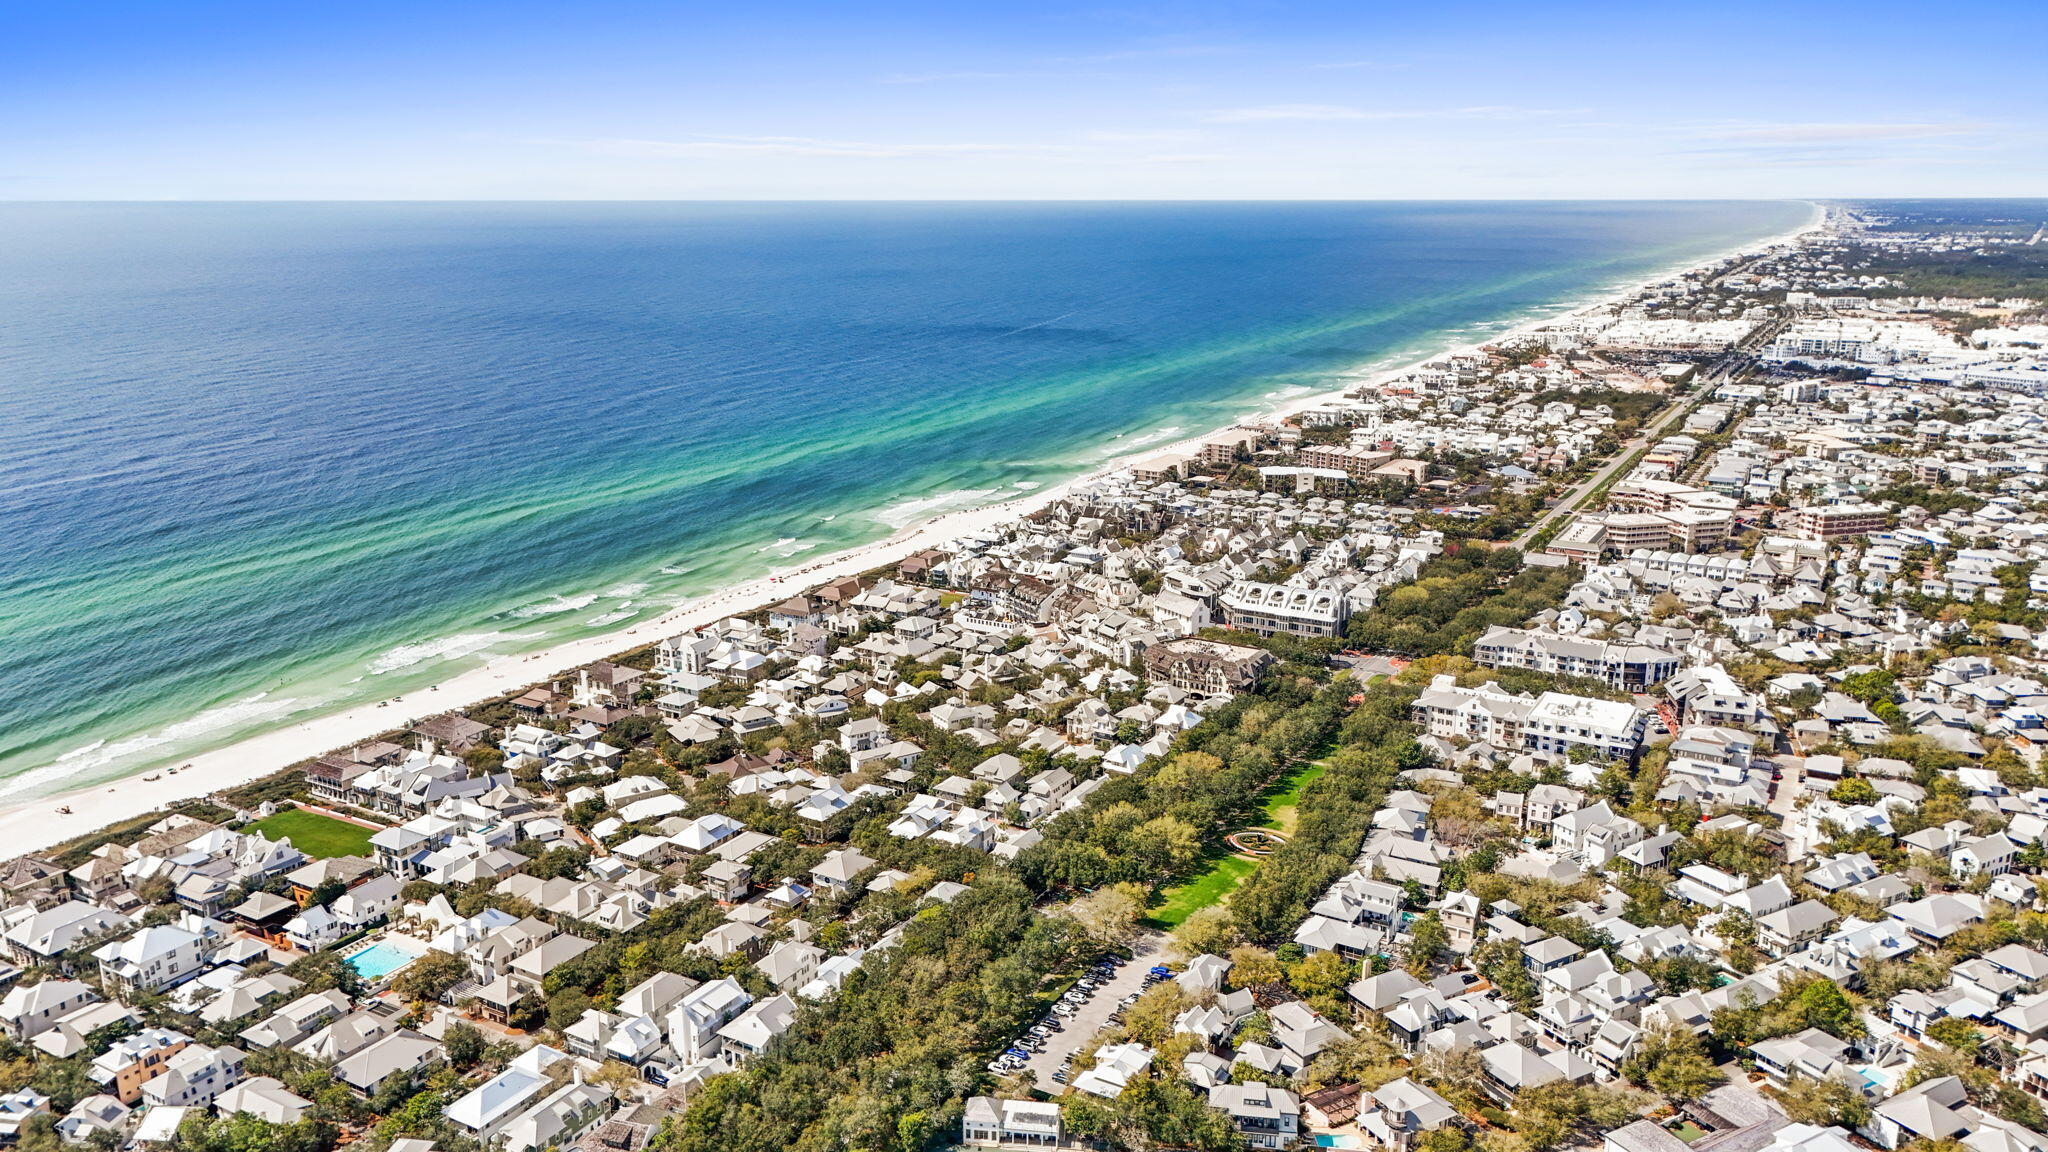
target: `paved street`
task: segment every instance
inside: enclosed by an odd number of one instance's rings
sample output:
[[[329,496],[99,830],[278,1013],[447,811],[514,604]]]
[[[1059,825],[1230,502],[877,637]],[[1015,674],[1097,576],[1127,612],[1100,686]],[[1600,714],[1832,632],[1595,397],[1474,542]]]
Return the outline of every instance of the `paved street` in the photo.
[[[1551,510],[1540,516],[1513,543],[1514,547],[1525,550],[1541,530],[1552,521],[1572,514],[1581,499],[1627,464],[1638,450],[1652,443],[1685,414],[1706,401],[1711,395],[1714,386],[1734,378],[1749,367],[1753,350],[1769,342],[1784,325],[1784,320],[1776,320],[1761,326],[1738,345],[1701,370],[1695,380],[1698,398],[1670,406],[1656,421],[1623,445],[1610,461],[1585,480],[1571,488]]]
[[[1024,1067],[1033,1075],[1036,1088],[1054,1095],[1064,1092],[1065,1086],[1051,1079],[1067,1055],[1076,1051],[1102,1028],[1122,997],[1143,988],[1145,976],[1150,968],[1164,962],[1166,937],[1163,933],[1148,932],[1135,941],[1132,959],[1126,963],[1072,1016],[1065,1019],[1065,1030],[1052,1034],[1044,1051],[1034,1054]]]

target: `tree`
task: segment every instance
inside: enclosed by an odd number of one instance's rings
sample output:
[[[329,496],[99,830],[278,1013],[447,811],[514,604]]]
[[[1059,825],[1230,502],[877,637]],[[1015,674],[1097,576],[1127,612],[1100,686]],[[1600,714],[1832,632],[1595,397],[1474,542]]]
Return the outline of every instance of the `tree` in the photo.
[[[1533,1011],[1540,1003],[1540,990],[1526,967],[1523,949],[1517,941],[1506,937],[1494,937],[1481,942],[1475,949],[1472,957],[1475,968],[1490,981],[1502,995],[1524,1011]]]
[[[1470,1152],[1473,1147],[1472,1137],[1468,1130],[1460,1124],[1449,1124],[1421,1133],[1414,1146],[1417,1152]]]
[[[1200,833],[1193,825],[1171,816],[1161,816],[1143,823],[1131,832],[1127,850],[1153,875],[1173,875],[1186,870],[1199,859],[1202,849]]]
[[[1213,905],[1193,911],[1170,935],[1176,952],[1186,959],[1206,954],[1223,955],[1238,939],[1235,926],[1228,908],[1222,905]]]
[[[1944,1017],[1925,1027],[1927,1037],[1958,1053],[1975,1054],[1983,1042],[1985,1034],[1967,1020],[1957,1017]]]
[[[243,1112],[227,1116],[188,1115],[177,1129],[177,1146],[188,1152],[320,1152],[333,1146],[335,1133],[331,1127],[309,1119],[288,1125],[272,1124],[250,1113]]]
[[[1839,803],[1860,805],[1875,803],[1880,797],[1873,785],[1861,778],[1852,777],[1841,780],[1829,791],[1829,798]]]
[[[1432,910],[1414,921],[1410,929],[1411,938],[1405,953],[1406,967],[1411,974],[1423,978],[1439,963],[1451,954],[1450,939],[1438,913]]]
[[[473,1026],[458,1021],[448,1025],[444,1032],[443,1042],[450,1065],[465,1072],[481,1061],[486,1050],[486,1041],[482,1033]]]
[[[1799,991],[1796,1003],[1807,1027],[1815,1027],[1843,1039],[1853,1039],[1863,1034],[1865,1030],[1858,1016],[1857,1009],[1838,985],[1829,980],[1815,979]]]
[[[1308,957],[1288,969],[1286,978],[1289,984],[1306,999],[1313,1000],[1341,995],[1358,973],[1357,965],[1332,951],[1323,951]]]
[[[393,989],[415,1003],[435,1002],[470,974],[469,964],[461,957],[444,951],[430,950],[407,966],[392,983]]]
[[[1644,1085],[1673,1100],[1684,1101],[1694,1100],[1725,1081],[1725,1076],[1716,1069],[1708,1058],[1697,1036],[1691,1029],[1670,1025],[1649,1029],[1640,1036],[1630,1058],[1623,1063],[1622,1072],[1632,1082]]]
[[[353,997],[361,995],[363,986],[360,974],[337,953],[332,951],[318,951],[299,958],[282,969],[286,975],[303,982],[299,991],[306,994],[334,989]]]
[[[1073,901],[1065,909],[1066,914],[1082,926],[1091,938],[1106,948],[1121,948],[1132,939],[1145,909],[1146,893],[1142,886],[1128,881],[1107,886]]]
[[[1843,677],[1839,684],[1839,691],[1868,705],[1873,705],[1879,702],[1892,702],[1896,700],[1898,692],[1896,679],[1891,672],[1879,669]]]
[[[1779,1094],[1778,1102],[1787,1115],[1796,1121],[1821,1126],[1838,1126],[1852,1130],[1867,1124],[1871,1117],[1871,1107],[1860,1091],[1842,1079],[1818,1079],[1801,1077],[1795,1079]]]
[[[1227,983],[1235,989],[1256,987],[1282,980],[1284,974],[1278,960],[1271,952],[1249,945],[1242,945],[1232,949],[1228,957],[1232,964],[1226,975]]]

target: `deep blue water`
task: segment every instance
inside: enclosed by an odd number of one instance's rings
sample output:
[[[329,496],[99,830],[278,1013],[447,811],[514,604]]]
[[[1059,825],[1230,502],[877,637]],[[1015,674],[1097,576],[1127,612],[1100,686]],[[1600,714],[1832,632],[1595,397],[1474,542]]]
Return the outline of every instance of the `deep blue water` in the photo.
[[[0,205],[0,747],[0,800],[141,770],[265,726],[443,678],[463,664],[625,626],[697,593],[879,536],[923,512],[1006,497],[1069,476],[1134,445],[1217,426],[1343,369],[1447,347],[1728,247],[1797,227],[1811,209],[1793,203],[1375,204],[1258,205],[191,204]]]

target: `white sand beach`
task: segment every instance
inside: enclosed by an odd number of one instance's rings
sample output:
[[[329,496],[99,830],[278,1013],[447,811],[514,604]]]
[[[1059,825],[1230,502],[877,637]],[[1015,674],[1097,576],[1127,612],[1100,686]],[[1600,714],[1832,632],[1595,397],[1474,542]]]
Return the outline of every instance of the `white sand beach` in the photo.
[[[1148,445],[1062,484],[1000,503],[934,516],[881,540],[714,593],[657,618],[603,635],[573,641],[530,655],[503,658],[456,675],[439,684],[376,703],[360,705],[246,738],[229,746],[190,756],[173,773],[163,764],[137,766],[136,775],[85,789],[39,797],[0,807],[0,849],[12,854],[35,852],[166,805],[260,778],[296,763],[358,743],[421,718],[478,703],[556,678],[578,666],[786,598],[818,583],[867,571],[1036,511],[1137,458],[1192,445],[1215,431],[1210,429],[1175,443]],[[1472,350],[1541,328],[1569,316],[1601,308],[1682,272],[1789,242],[1819,227],[1824,215],[1816,205],[1814,218],[1799,229],[1660,273],[1580,308],[1530,322],[1460,347],[1434,352],[1397,367],[1338,375],[1335,390],[1287,398],[1256,413],[1256,418],[1269,420],[1332,401],[1350,391],[1398,375],[1422,363]]]

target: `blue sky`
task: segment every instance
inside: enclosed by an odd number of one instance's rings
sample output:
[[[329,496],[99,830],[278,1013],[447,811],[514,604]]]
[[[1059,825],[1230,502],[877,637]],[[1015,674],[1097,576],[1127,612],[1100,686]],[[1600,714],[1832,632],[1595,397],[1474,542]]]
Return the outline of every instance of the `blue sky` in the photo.
[[[1654,3],[1059,3],[490,3],[76,3],[0,3],[0,198],[1489,198],[2041,195],[2048,192],[2048,54],[2040,50],[2040,1],[1990,0],[1951,11],[1893,2]]]

